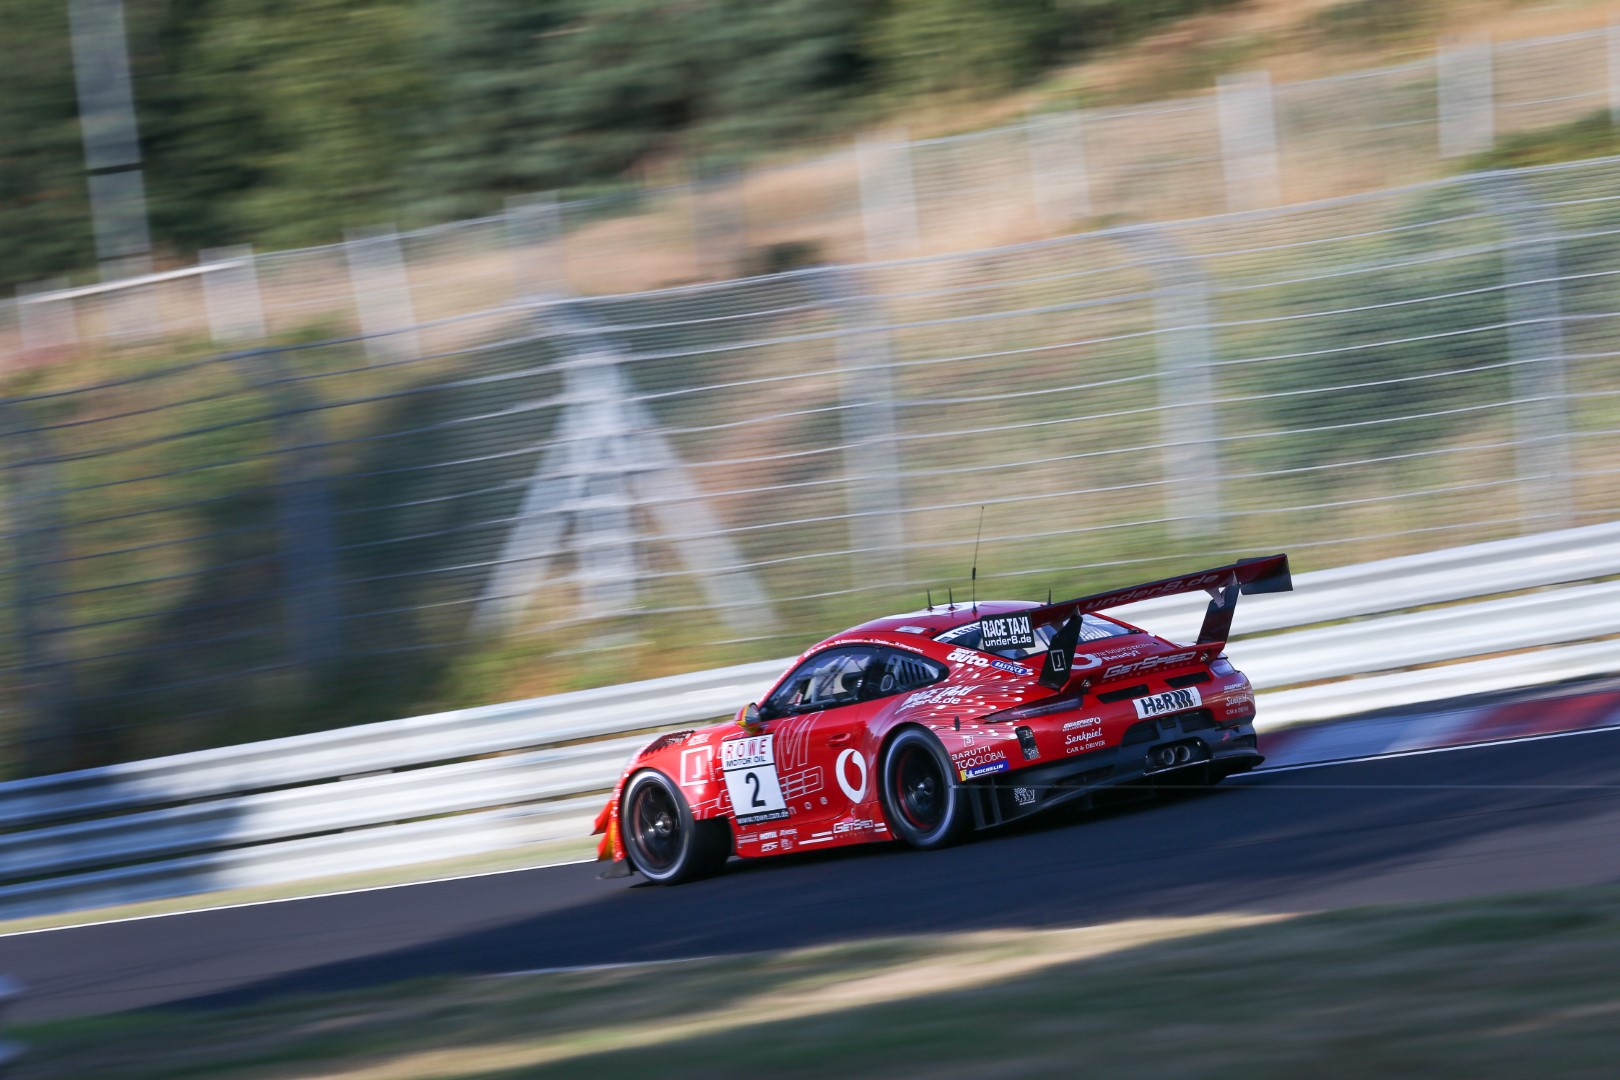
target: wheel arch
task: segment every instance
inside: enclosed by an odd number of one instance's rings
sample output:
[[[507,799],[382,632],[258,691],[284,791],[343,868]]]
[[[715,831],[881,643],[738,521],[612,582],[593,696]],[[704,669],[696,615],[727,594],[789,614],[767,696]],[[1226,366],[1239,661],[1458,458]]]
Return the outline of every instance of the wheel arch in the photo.
[[[917,730],[938,739],[937,733],[926,725],[918,721],[909,719],[895,722],[892,726],[885,730],[877,740],[873,756],[871,789],[869,799],[877,804],[878,812],[883,815],[885,822],[892,829],[895,823],[889,819],[889,815],[882,796],[885,760],[890,746],[902,733],[908,730]]]
[[[622,811],[624,795],[638,775],[649,770],[659,772],[680,791],[694,819],[700,821],[721,818],[731,821],[732,815],[717,797],[718,793],[725,790],[725,783],[719,768],[719,741],[712,739],[694,748],[685,740],[659,745],[656,741],[637,755],[625,771],[619,789],[619,803]],[[683,754],[705,747],[709,753],[701,785],[682,779],[685,772]]]
[[[626,773],[617,794],[616,804],[619,834],[626,861],[650,880],[666,884],[676,884],[709,876],[719,870],[735,850],[735,829],[729,813],[717,812],[699,818],[692,800],[674,776],[654,762],[640,763]],[[640,863],[636,845],[626,834],[629,809],[628,799],[641,777],[650,774],[658,775],[698,831],[689,836],[685,841],[688,854],[682,857],[683,861],[696,858],[696,872],[681,869],[673,878],[659,879]],[[693,855],[693,845],[709,845],[709,851],[699,849]],[[719,834],[713,831],[722,829],[722,821],[724,842],[719,842]]]

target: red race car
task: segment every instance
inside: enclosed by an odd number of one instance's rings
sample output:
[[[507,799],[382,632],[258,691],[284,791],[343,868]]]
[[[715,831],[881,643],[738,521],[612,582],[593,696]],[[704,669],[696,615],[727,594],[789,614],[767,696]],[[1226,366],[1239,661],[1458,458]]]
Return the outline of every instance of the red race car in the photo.
[[[1056,603],[997,601],[941,606],[870,621],[809,648],[759,703],[742,708],[733,722],[658,736],[630,762],[596,822],[601,857],[615,860],[615,871],[672,885],[713,874],[734,854],[746,858],[896,839],[922,849],[946,846],[973,830],[987,829],[1123,784],[1167,776],[1211,782],[1258,766],[1252,688],[1222,653],[1239,595],[1292,589],[1286,555],[1275,555]],[[1105,609],[1165,595],[1202,591],[1212,596],[1196,643],[1182,646],[1100,613]]]

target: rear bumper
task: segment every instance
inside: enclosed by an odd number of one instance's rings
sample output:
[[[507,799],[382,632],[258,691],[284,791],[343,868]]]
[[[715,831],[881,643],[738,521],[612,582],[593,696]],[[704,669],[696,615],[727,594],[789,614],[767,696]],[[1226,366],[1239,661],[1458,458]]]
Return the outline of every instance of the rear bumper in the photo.
[[[990,828],[1116,787],[1148,779],[1174,781],[1179,774],[1191,781],[1204,772],[1212,773],[1211,779],[1251,770],[1263,762],[1252,723],[1216,727],[1204,711],[1170,715],[1132,728],[1122,744],[1059,760],[1037,763],[1017,770],[988,776],[967,785],[977,829]]]

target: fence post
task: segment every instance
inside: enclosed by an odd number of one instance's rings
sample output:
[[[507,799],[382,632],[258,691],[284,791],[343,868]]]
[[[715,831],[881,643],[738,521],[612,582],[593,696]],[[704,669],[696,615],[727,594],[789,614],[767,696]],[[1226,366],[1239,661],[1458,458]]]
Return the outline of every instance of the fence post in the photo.
[[[123,0],[68,0],[70,40],[93,234],[103,281],[110,282],[151,272],[151,247],[138,128],[130,68]],[[131,289],[104,295],[105,317],[111,337],[156,338],[163,334],[158,307]]]
[[[279,349],[254,349],[235,355],[249,382],[273,399],[280,468],[276,494],[286,630],[300,667],[306,673],[316,673],[341,656],[341,602],[325,462],[321,449],[326,440],[320,415],[303,384],[293,378]]]
[[[1084,144],[1083,114],[1078,110],[1027,117],[1025,128],[1030,154],[1033,197],[1041,224],[1049,231],[1059,229],[1091,214],[1091,207]]]
[[[1217,112],[1229,210],[1234,212],[1267,208],[1281,203],[1281,193],[1273,96],[1269,74],[1263,70],[1220,77],[1217,89]]]
[[[1218,533],[1222,523],[1219,451],[1214,401],[1213,370],[1214,349],[1211,338],[1207,278],[1199,261],[1161,227],[1145,226],[1122,231],[1121,240],[1135,251],[1155,280],[1154,300],[1159,382],[1159,411],[1165,493],[1164,511],[1174,535],[1185,538]]]
[[[1607,47],[1608,90],[1610,123],[1620,127],[1620,15],[1612,17],[1607,27],[1606,41]]]
[[[506,202],[505,224],[516,295],[525,301],[560,291],[564,287],[566,276],[565,249],[559,201],[555,190],[522,197],[509,197]]]
[[[202,273],[205,304],[212,338],[216,343],[227,344],[262,340],[266,333],[252,246],[240,245],[203,250],[200,254],[201,265],[211,268]]]
[[[1523,532],[1569,527],[1574,523],[1568,394],[1562,325],[1560,271],[1556,223],[1517,176],[1490,172],[1478,178],[1479,189],[1502,227],[1505,241],[1503,251],[1509,350],[1513,365],[1514,426],[1520,513]]]
[[[841,331],[837,337],[847,507],[850,514],[850,548],[862,555],[863,576],[898,583],[904,571],[904,522],[905,494],[901,478],[891,372],[893,361],[882,313],[869,297],[857,268],[834,267],[811,271],[811,285],[839,320]]]
[[[373,230],[348,230],[345,250],[368,357],[374,361],[419,355],[420,350],[415,329],[416,324],[408,277],[401,253],[397,234],[391,227]]]
[[[1494,119],[1492,53],[1489,40],[1461,41],[1453,39],[1444,41],[1435,59],[1438,87],[1439,147],[1441,156],[1447,158],[1481,153],[1489,150],[1494,142]]]
[[[917,210],[909,144],[902,131],[885,136],[861,135],[856,148],[863,222],[868,256],[873,259],[881,259],[914,249],[918,242]]]
[[[64,536],[61,513],[61,490],[49,436],[19,402],[0,400],[0,454],[4,460],[7,530],[10,534],[10,568],[14,632],[22,667],[20,702],[26,715],[25,722],[28,772],[38,774],[62,771],[73,766],[72,679],[63,639],[66,607],[62,576]]]

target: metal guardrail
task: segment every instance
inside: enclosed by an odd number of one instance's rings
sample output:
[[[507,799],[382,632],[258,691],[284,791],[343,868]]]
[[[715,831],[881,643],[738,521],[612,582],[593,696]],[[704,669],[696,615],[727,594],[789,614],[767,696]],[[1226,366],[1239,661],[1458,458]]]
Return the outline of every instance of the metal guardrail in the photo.
[[[0,918],[252,885],[269,884],[506,849],[546,839],[581,835],[624,762],[650,731],[717,718],[762,693],[790,658],[13,782],[0,791]],[[1261,719],[1269,727],[1487,689],[1620,669],[1620,640],[1598,640],[1620,633],[1620,581],[1600,580],[1620,573],[1620,522],[1297,575],[1295,594],[1246,600],[1240,623],[1256,636],[1240,640],[1232,654],[1261,690]],[[1172,621],[1202,606],[1183,596],[1119,609],[1124,617],[1176,637]],[[1474,658],[1552,645],[1560,648],[1487,659]]]

